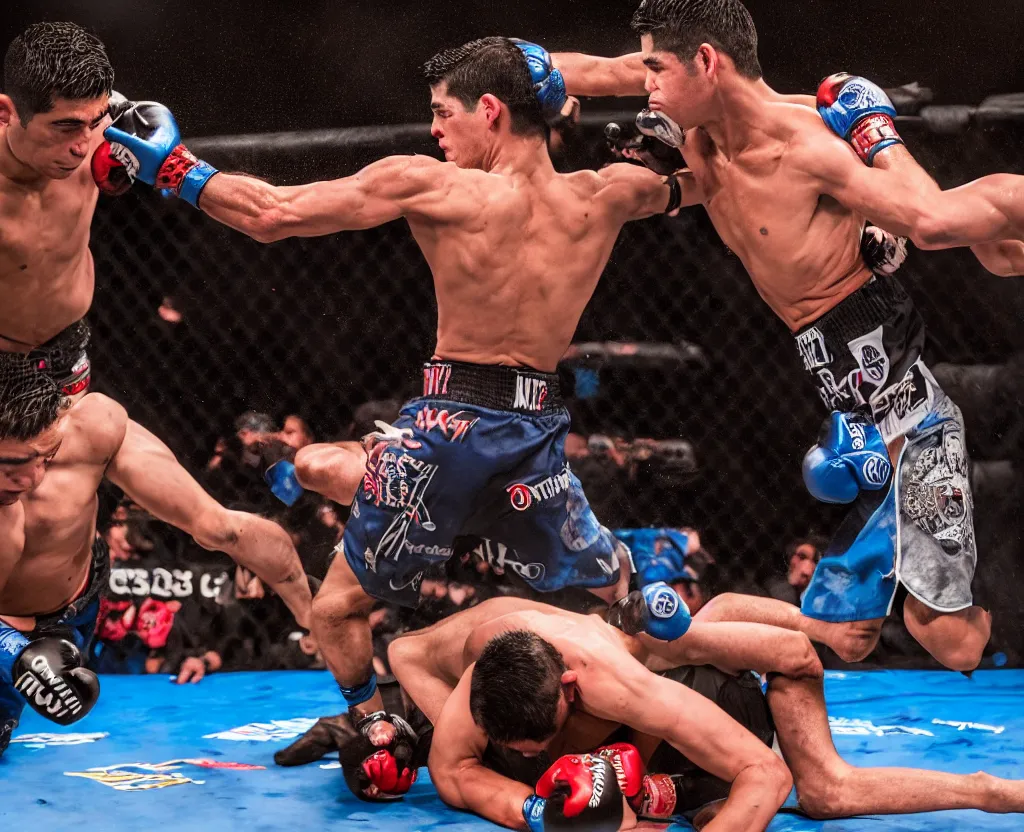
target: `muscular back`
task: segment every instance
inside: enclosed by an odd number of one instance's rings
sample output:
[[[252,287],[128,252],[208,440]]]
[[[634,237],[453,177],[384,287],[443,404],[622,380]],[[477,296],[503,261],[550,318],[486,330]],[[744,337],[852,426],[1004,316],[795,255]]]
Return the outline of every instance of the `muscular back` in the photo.
[[[688,131],[683,155],[702,190],[707,211],[724,242],[741,259],[761,296],[794,332],[824,313],[871,278],[859,252],[864,219],[821,192],[820,180],[808,174],[802,160],[806,137],[827,129],[813,109],[798,102],[800,98],[779,96],[765,103],[749,146],[728,160],[701,129]]]
[[[434,274],[438,306],[437,357],[491,364],[518,364],[552,372],[571,341],[581,314],[593,293],[626,216],[609,192],[615,187],[595,172],[558,175],[548,164],[526,173],[505,174],[458,169],[446,164],[452,210],[406,214],[412,230]]]
[[[0,298],[0,350],[23,351],[43,343],[85,315],[91,304],[94,288],[94,267],[88,246],[90,228],[98,194],[87,164],[83,164],[66,180],[47,180],[31,185],[18,183],[0,175]]]

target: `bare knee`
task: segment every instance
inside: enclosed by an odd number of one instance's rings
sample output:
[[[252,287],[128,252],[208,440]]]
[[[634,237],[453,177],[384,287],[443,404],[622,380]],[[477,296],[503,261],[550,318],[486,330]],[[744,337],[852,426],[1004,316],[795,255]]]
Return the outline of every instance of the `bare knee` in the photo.
[[[882,619],[869,621],[849,622],[839,625],[840,629],[837,636],[828,642],[830,646],[843,661],[851,663],[862,661],[874,650],[878,643],[882,627]]]
[[[294,458],[295,474],[301,486],[312,491],[321,482],[326,472],[327,467],[324,463],[323,446],[314,444],[306,446],[298,450]]]
[[[728,620],[728,611],[731,607],[742,599],[741,594],[726,592],[715,596],[705,603],[695,617],[703,621],[711,621]]]
[[[983,656],[984,644],[970,643],[959,643],[948,645],[923,645],[935,659],[947,668],[954,671],[967,672],[974,670],[978,667]]]
[[[369,610],[368,597],[359,587],[329,587],[326,583],[312,600],[312,619],[315,630],[328,631],[342,625],[349,619],[368,619]]]

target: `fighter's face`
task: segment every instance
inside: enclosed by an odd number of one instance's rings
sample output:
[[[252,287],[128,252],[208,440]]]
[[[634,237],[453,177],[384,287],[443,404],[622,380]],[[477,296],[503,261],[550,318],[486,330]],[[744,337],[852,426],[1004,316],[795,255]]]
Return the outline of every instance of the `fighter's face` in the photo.
[[[32,439],[22,441],[10,439],[0,440],[0,506],[12,505],[25,495],[31,492],[40,485],[47,469],[57,454],[63,440],[65,419],[61,418],[53,425]]]
[[[433,115],[431,126],[431,134],[438,142],[446,161],[453,162],[461,168],[478,168],[482,166],[486,151],[490,124],[482,106],[467,110],[460,100],[447,94],[447,84],[443,82],[432,88],[431,108]]]
[[[555,721],[556,728],[554,734],[542,741],[524,740],[507,743],[505,747],[528,758],[536,757],[547,750],[551,744],[561,733],[569,717],[571,710],[564,685],[558,700]]]
[[[691,62],[683,62],[674,53],[656,50],[652,35],[648,34],[641,37],[643,61],[647,69],[645,87],[649,94],[649,109],[663,112],[684,130],[699,126],[707,120],[713,88],[707,73],[697,70],[703,62],[700,54]]]
[[[51,111],[36,114],[25,125],[15,114],[6,131],[7,140],[14,157],[41,175],[53,179],[67,179],[88,158],[94,137],[108,111],[108,95],[99,98],[77,100],[57,99]]]

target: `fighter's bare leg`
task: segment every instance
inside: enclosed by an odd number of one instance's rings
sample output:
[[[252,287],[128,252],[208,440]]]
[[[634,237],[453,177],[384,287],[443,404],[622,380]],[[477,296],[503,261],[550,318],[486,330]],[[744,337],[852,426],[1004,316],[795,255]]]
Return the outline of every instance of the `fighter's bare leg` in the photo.
[[[366,682],[372,673],[373,650],[371,628],[368,620],[374,601],[362,588],[342,552],[338,550],[325,579],[313,601],[312,612],[312,630],[329,668],[340,685],[347,688],[354,688]],[[370,699],[354,708],[357,714],[368,714],[383,709],[383,701],[378,690]]]
[[[952,670],[967,671],[975,669],[980,663],[984,649],[989,640],[991,632],[991,614],[976,605],[956,613],[940,613],[928,607],[913,596],[908,596],[904,604],[904,619],[907,629],[922,646],[938,661]]]
[[[320,494],[342,505],[351,505],[365,472],[366,454],[360,442],[340,442],[331,444],[320,443],[308,445],[297,452],[294,463],[296,477],[303,488]]]
[[[776,725],[777,736],[783,756],[793,775],[800,807],[811,817],[822,819],[867,814],[895,814],[972,808],[999,813],[1024,811],[1024,781],[1009,781],[983,773],[961,775],[917,769],[892,767],[862,768],[850,765],[841,758],[834,747],[828,722],[821,678],[790,679],[782,676],[771,679],[768,691],[768,700]]]
[[[828,645],[843,660],[849,662],[861,661],[868,656],[878,643],[884,618],[853,622],[825,622],[803,615],[798,607],[776,599],[730,593],[725,593],[714,598],[703,607],[695,618],[700,621],[744,621],[766,624],[805,633],[811,640]]]

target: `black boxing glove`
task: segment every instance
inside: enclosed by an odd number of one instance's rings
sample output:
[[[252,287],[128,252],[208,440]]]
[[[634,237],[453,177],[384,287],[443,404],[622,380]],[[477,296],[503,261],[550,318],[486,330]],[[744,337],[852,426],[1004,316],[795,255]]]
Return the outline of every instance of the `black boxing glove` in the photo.
[[[85,717],[96,703],[99,693],[99,683],[95,673],[82,667],[81,655],[77,647],[67,640],[51,637],[45,637],[28,642],[15,660],[12,669],[12,685],[24,698],[27,704],[44,718],[63,726],[70,725]]]
[[[562,830],[587,830],[591,832],[618,832],[624,817],[623,800],[615,770],[610,762],[603,757],[594,755],[565,755],[555,762],[537,782],[535,793],[524,804],[524,818],[533,832],[558,832]]]
[[[866,225],[863,231],[861,243],[861,254],[865,263],[872,272],[886,276],[894,274],[901,267],[907,256],[907,238],[895,236],[880,228],[870,225]]]
[[[605,126],[605,137],[607,145],[616,159],[642,165],[661,175],[669,176],[687,165],[677,147],[670,146],[659,139],[641,132],[637,125],[621,125],[617,123],[611,123]]]
[[[418,738],[413,728],[400,716],[378,711],[361,720],[356,727],[360,735],[339,750],[339,757],[346,783],[354,795],[361,799],[374,802],[401,799],[416,781],[419,761],[417,754]],[[370,740],[374,724],[385,722],[395,727],[395,736],[388,745],[378,746]]]

